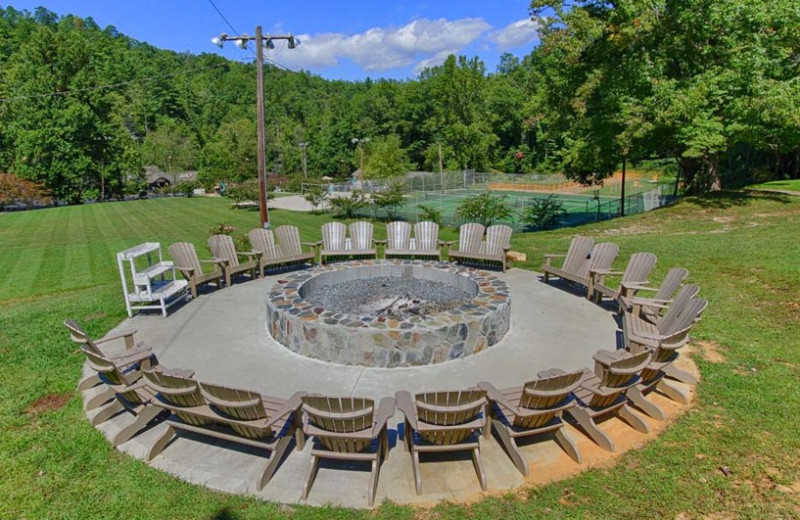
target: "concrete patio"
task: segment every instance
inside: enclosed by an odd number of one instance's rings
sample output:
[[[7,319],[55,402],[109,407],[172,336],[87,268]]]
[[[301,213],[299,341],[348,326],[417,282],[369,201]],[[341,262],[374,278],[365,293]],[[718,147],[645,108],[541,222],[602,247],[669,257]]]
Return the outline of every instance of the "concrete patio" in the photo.
[[[152,346],[163,366],[192,369],[200,380],[257,390],[268,395],[287,397],[298,390],[331,395],[352,395],[379,398],[403,389],[414,392],[464,388],[486,380],[501,388],[518,385],[535,377],[537,371],[556,366],[566,370],[592,366],[592,355],[596,350],[617,348],[617,326],[612,313],[567,290],[542,283],[537,273],[515,269],[500,275],[511,287],[511,330],[499,344],[469,357],[424,367],[384,369],[329,364],[298,355],[273,340],[265,330],[265,300],[268,289],[283,275],[270,276],[208,293],[180,307],[165,319],[156,314],[141,314],[123,322],[116,330],[137,329],[139,338]],[[531,464],[531,476],[523,478],[495,439],[481,439],[481,448],[490,491],[482,493],[470,458],[457,456],[423,458],[423,494],[416,495],[410,457],[397,437],[402,418],[398,412],[389,423],[391,448],[388,460],[382,466],[375,504],[384,500],[429,506],[443,500],[460,502],[476,500],[483,494],[505,493],[527,483],[541,483],[565,477],[595,465],[605,464],[626,450],[642,445],[668,423],[646,419],[654,431],[645,436],[615,418],[602,425],[619,446],[616,454],[606,453],[570,424],[565,427],[585,459],[580,465],[571,460],[551,438],[528,443],[523,449]],[[251,494],[264,499],[286,503],[329,504],[359,508],[367,508],[368,467],[324,461],[307,501],[299,501],[311,460],[308,443],[303,451],[291,450],[272,480],[259,492],[254,487],[255,476],[265,454],[202,437],[182,435],[150,464],[189,482],[225,492]],[[140,459],[165,426],[159,423],[118,448],[125,453]],[[132,420],[124,412],[98,428],[109,436]],[[654,399],[672,419],[685,408],[657,395]],[[681,365],[694,369],[688,356],[683,355]]]

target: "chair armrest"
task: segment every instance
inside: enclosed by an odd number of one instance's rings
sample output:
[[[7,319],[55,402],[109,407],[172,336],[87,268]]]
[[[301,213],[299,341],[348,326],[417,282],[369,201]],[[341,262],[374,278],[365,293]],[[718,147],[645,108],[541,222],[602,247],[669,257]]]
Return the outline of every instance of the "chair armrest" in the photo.
[[[94,343],[99,345],[100,344],[119,339],[124,337],[126,350],[133,348],[134,344],[133,339],[133,335],[137,333],[136,329],[128,330],[122,331],[110,336],[106,336],[98,340],[95,340]]]
[[[391,397],[383,397],[378,406],[377,412],[375,415],[375,421],[372,432],[373,437],[378,435],[383,428],[384,428],[395,412],[395,399]]]
[[[250,257],[254,257],[255,256],[260,257],[263,253],[259,251],[242,251],[237,253],[240,255],[246,256]]]
[[[305,245],[311,247],[316,247],[322,243],[320,242],[301,242],[301,245]]]
[[[643,306],[662,308],[667,308],[671,302],[671,300],[667,300],[653,299],[632,297],[630,300],[633,304],[637,304]]]
[[[486,381],[478,383],[478,388],[486,391],[489,399],[503,407],[508,409],[516,415],[519,415],[519,411],[517,407],[517,403],[513,403],[506,398],[492,383]]]
[[[624,273],[619,271],[615,271],[611,269],[591,269],[590,268],[589,273],[593,275],[597,274],[598,275],[621,275]]]
[[[650,282],[646,281],[644,282],[621,282],[620,285],[627,290],[640,290],[645,288]]]
[[[116,366],[121,367],[127,366],[139,362],[144,361],[154,356],[153,351],[149,350],[142,350],[134,351],[126,355],[121,355],[117,357],[110,359]]]
[[[417,423],[416,410],[411,394],[407,391],[398,391],[395,395],[395,400],[396,408],[402,412],[412,429],[417,429],[418,425]],[[410,432],[406,432],[406,435],[410,435]]]
[[[228,260],[220,258],[214,258],[210,259],[206,260],[207,259],[201,259],[200,262],[203,263],[224,264],[228,263]]]
[[[546,259],[559,258],[563,258],[567,256],[564,254],[544,254],[544,258]]]
[[[287,416],[292,412],[299,413],[300,408],[302,405],[302,397],[303,397],[309,394],[303,391],[298,391],[291,396],[279,409],[275,411],[265,424],[266,427],[270,427],[280,420]]]
[[[373,239],[373,244],[376,245],[386,245],[388,242],[388,240],[386,239]]]
[[[658,288],[643,285],[641,286],[637,286],[636,288],[637,290],[646,291],[656,292],[660,289]],[[651,282],[645,282],[649,284]]]
[[[618,356],[614,352],[607,350],[598,350],[593,356],[594,360],[602,364],[607,366],[612,362],[618,360]]]
[[[180,271],[189,273],[189,275],[192,275],[196,269],[192,267],[184,266],[180,266],[176,265],[175,268]],[[201,260],[201,262],[207,262],[209,261],[205,261]]]
[[[445,245],[448,246],[448,247],[453,245],[456,241],[451,240],[449,241],[448,241],[437,239],[438,244],[441,246]]]

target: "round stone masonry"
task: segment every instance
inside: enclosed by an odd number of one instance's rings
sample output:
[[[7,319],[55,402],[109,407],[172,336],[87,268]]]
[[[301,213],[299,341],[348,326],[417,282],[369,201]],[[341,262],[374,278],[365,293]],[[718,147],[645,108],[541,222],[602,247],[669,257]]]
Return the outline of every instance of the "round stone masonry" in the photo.
[[[292,274],[277,281],[269,291],[266,302],[267,329],[276,341],[298,354],[332,363],[377,367],[419,366],[440,363],[478,353],[500,341],[510,329],[510,295],[508,285],[492,273],[446,262],[402,260],[362,260],[325,265]],[[470,296],[465,302],[431,313],[380,314],[363,315],[344,313],[341,309],[317,307],[307,297],[320,287],[360,280],[384,278],[411,278],[448,285],[464,292]]]

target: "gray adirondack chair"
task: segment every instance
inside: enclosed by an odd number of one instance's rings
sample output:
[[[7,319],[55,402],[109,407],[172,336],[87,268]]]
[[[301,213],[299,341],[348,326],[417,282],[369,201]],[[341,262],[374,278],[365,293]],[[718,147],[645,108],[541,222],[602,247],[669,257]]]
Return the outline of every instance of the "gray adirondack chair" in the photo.
[[[405,445],[411,455],[417,495],[422,493],[420,461],[420,453],[462,451],[470,451],[482,490],[487,490],[486,476],[480,453],[479,435],[481,431],[488,437],[488,401],[485,390],[479,389],[433,392],[417,394],[413,398],[408,391],[397,392],[395,398],[397,408],[401,410],[405,417]]]
[[[411,236],[411,225],[403,220],[387,223],[387,238],[384,253],[385,258],[398,257],[430,258],[441,259],[441,244],[438,239],[439,226],[434,222],[423,221],[413,225],[414,237]]]
[[[627,390],[637,384],[641,379],[640,373],[649,363],[652,356],[651,352],[647,351],[636,354],[627,353],[621,356],[613,352],[601,350],[594,355],[595,370],[584,369],[579,388],[574,391],[578,401],[575,407],[570,408],[567,412],[593,441],[606,450],[613,452],[615,447],[612,439],[598,427],[597,421],[602,418],[607,418],[613,415],[618,416],[636,430],[645,433],[649,432],[649,426],[629,407],[626,395]]]
[[[544,277],[544,282],[548,284],[550,276],[554,276],[574,282],[578,282],[588,279],[588,273],[590,261],[590,257],[595,240],[589,237],[576,236],[571,241],[566,255],[554,254],[544,254],[545,262],[541,267]],[[555,266],[552,262],[559,257],[564,259],[560,267]]]
[[[491,414],[492,424],[499,439],[517,468],[526,477],[530,472],[528,462],[520,450],[516,440],[522,437],[529,437],[552,431],[556,441],[572,459],[580,464],[582,458],[572,439],[563,430],[562,413],[574,406],[576,401],[573,392],[579,385],[583,375],[582,371],[567,372],[555,368],[537,373],[538,379],[525,383],[523,386],[499,390],[487,381],[477,385],[488,392],[488,396],[492,403]]]
[[[219,234],[208,237],[208,245],[211,250],[213,256],[224,261],[223,268],[227,285],[230,286],[234,276],[243,273],[249,273],[252,280],[257,277],[259,265],[259,253],[254,251],[237,251],[232,237],[228,235]],[[243,263],[239,258],[240,255],[248,257]]]
[[[302,449],[304,438],[300,424],[300,409],[302,392],[296,393],[289,400],[264,396],[249,390],[201,382],[188,378],[157,371],[147,371],[143,374],[146,386],[157,398],[152,402],[158,407],[169,411],[176,416],[166,421],[167,428],[151,447],[146,456],[146,460],[150,461],[165,449],[179,431],[189,432],[263,450],[269,454],[267,462],[256,476],[255,486],[259,491],[272,478],[294,435],[298,448]]]
[[[135,339],[136,330],[128,330],[106,336],[98,340],[92,339],[80,325],[74,319],[68,319],[63,322],[69,332],[71,340],[80,346],[84,346],[90,351],[114,363],[119,369],[123,370],[134,365],[146,367],[159,364],[149,345]],[[97,373],[93,373],[82,378],[78,385],[78,390],[83,392],[102,383]],[[106,347],[106,343],[114,346]],[[104,345],[103,350],[99,345]]]
[[[395,409],[393,398],[383,398],[377,407],[372,399],[353,397],[305,396],[302,400],[302,409],[304,417],[303,432],[315,440],[311,454],[313,461],[303,489],[302,498],[307,498],[317,474],[320,459],[325,458],[349,461],[365,461],[371,464],[370,483],[368,493],[368,504],[373,506],[382,461],[388,459],[389,447],[387,424]]]
[[[348,227],[339,222],[327,222],[322,227],[322,237],[320,256],[320,262],[324,263],[326,259],[335,258],[351,258],[358,257],[377,258],[377,251],[373,242],[373,227],[371,223],[364,221],[350,223],[349,229],[350,237],[347,237]]]
[[[209,260],[200,260],[197,254],[195,247],[192,243],[184,242],[170,244],[169,249],[170,254],[174,261],[176,269],[180,271],[183,277],[188,281],[191,294],[193,298],[197,298],[197,288],[202,285],[207,284],[213,284],[218,288],[222,288],[222,280],[225,275],[224,268],[225,261],[220,258],[213,258]],[[202,266],[203,262],[214,266],[210,272],[205,272]]]
[[[280,225],[275,230],[275,234],[277,238],[281,252],[290,264],[306,264],[313,265],[315,258],[315,253],[312,251],[303,251],[302,245],[313,246],[313,243],[305,243],[301,241],[298,227],[291,225]]]
[[[662,311],[671,304],[673,298],[683,282],[688,277],[689,271],[684,268],[674,268],[669,271],[660,285],[657,289],[645,285],[641,286],[630,286],[625,295],[620,296],[620,306],[624,312],[632,312],[649,321],[654,322],[660,319]],[[639,295],[639,291],[651,291],[655,293],[652,297],[643,297]]]
[[[626,295],[630,287],[647,285],[649,276],[657,262],[657,256],[651,253],[639,252],[631,256],[624,272],[615,271],[610,268],[590,268],[589,273],[590,278],[587,293],[587,299],[600,302],[604,296],[616,301],[622,295]],[[616,288],[608,286],[605,277],[621,275],[621,280]]]
[[[89,366],[98,373],[101,380],[107,386],[107,390],[97,397],[98,405],[101,401],[108,403],[98,409],[95,414],[91,416],[91,425],[98,425],[106,421],[124,411],[133,416],[133,420],[114,434],[111,439],[111,444],[115,447],[129,440],[138,433],[148,427],[161,414],[162,410],[153,405],[154,395],[146,389],[141,378],[142,370],[130,368],[123,370],[112,361],[92,351],[85,345],[81,348],[85,355]],[[194,374],[190,371],[175,371],[189,378]],[[161,366],[152,366],[147,370],[164,370]]]

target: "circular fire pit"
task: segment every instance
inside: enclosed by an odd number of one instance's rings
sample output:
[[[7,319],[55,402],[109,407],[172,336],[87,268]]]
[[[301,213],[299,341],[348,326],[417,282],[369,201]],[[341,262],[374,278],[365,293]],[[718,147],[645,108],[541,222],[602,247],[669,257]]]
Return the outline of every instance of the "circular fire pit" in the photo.
[[[468,356],[495,345],[510,328],[510,298],[507,284],[492,273],[437,261],[367,260],[328,265],[290,275],[274,284],[267,297],[267,329],[277,341],[298,354],[340,364],[386,367],[426,365]]]

